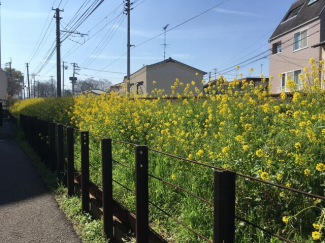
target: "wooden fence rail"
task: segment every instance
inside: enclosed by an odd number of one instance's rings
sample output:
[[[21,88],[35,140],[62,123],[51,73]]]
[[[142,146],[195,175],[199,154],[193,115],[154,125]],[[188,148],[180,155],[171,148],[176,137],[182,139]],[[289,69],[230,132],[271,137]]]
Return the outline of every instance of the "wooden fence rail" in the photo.
[[[37,152],[42,160],[50,169],[57,172],[58,177],[62,180],[65,178],[64,184],[68,186],[68,195],[71,196],[75,195],[77,185],[81,184],[82,209],[85,212],[90,212],[90,206],[92,203],[90,196],[95,197],[101,204],[101,212],[103,220],[103,232],[107,238],[115,238],[117,223],[113,218],[114,216],[120,219],[121,222],[129,222],[135,233],[137,243],[158,242],[167,242],[149,227],[149,197],[148,174],[148,165],[149,163],[147,146],[135,146],[135,180],[136,189],[135,193],[136,199],[136,216],[126,210],[126,209],[113,199],[113,179],[112,172],[113,168],[112,149],[112,139],[101,138],[102,176],[102,190],[95,186],[89,179],[89,131],[80,131],[80,144],[81,154],[77,156],[81,158],[81,174],[75,171],[74,164],[75,153],[74,148],[74,128],[41,120],[35,117],[27,116],[20,114],[20,127],[24,132],[26,139],[34,150]],[[208,242],[219,243],[233,243],[235,238],[235,183],[236,177],[235,173],[214,171],[214,234],[213,241],[203,236],[201,238]],[[64,144],[66,144],[67,158],[64,158]],[[64,137],[64,128],[66,131],[66,137]],[[196,231],[187,227],[191,231],[195,233]],[[175,220],[181,225],[186,226],[182,223]]]

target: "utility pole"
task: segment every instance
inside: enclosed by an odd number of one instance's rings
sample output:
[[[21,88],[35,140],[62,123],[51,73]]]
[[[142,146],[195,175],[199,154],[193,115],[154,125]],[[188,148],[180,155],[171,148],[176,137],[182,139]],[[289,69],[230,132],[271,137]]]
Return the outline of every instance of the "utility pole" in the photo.
[[[64,70],[66,69],[67,71],[68,67],[69,66],[65,66],[65,62],[63,61],[62,69],[63,73],[63,77],[62,82],[63,82],[62,87],[62,96],[64,96],[64,85],[65,87],[64,82]]]
[[[21,98],[25,99],[25,76],[23,76],[23,88],[22,86],[23,97]]]
[[[127,37],[127,75],[126,90],[126,94],[129,95],[130,93],[130,50],[131,46],[130,41],[130,19],[131,5],[134,4],[129,1],[131,0],[125,0],[125,6],[124,11],[125,13],[128,17]]]
[[[54,78],[53,80],[54,76],[50,76],[52,85],[52,96],[54,97],[55,96],[54,85]]]
[[[211,72],[209,72],[209,77],[208,82],[212,81],[211,80]]]
[[[10,93],[13,97],[13,92],[12,88],[13,90],[12,77],[12,60],[10,57],[9,68],[9,78],[10,76],[9,81],[9,86],[8,84],[10,92]]]
[[[71,63],[71,64],[73,67],[73,75],[72,79],[70,78],[72,85],[72,95],[74,95],[75,91],[75,85],[77,78],[74,76],[79,73],[75,72],[79,70],[80,70],[80,69],[77,63]]]
[[[263,73],[263,64],[261,64],[261,76]]]
[[[40,92],[39,79],[37,84],[38,92],[38,99],[40,96]]]
[[[27,74],[28,86],[28,98],[30,98],[30,89],[29,74],[29,65],[30,64],[26,63],[27,70]]]
[[[60,34],[60,12],[64,12],[58,8],[54,9],[54,8],[51,9],[56,11],[56,13],[54,17],[56,18],[56,34],[57,40],[56,40],[57,58],[57,97],[61,97],[61,54],[60,49],[61,45]]]
[[[215,80],[217,79],[217,68],[214,68]]]
[[[31,75],[32,77],[33,80],[34,78],[33,87],[33,97],[35,98],[36,97],[35,88],[35,76],[37,75],[33,74]]]

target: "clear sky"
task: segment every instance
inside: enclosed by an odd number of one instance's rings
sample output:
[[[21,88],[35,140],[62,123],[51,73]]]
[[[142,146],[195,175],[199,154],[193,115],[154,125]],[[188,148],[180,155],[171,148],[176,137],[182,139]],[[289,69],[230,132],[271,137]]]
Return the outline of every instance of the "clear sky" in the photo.
[[[236,71],[227,73],[228,68],[234,67],[239,63],[255,56],[269,49],[268,39],[291,5],[295,0],[229,0],[223,3],[224,0],[134,0],[133,9],[131,13],[131,44],[136,46],[131,52],[131,73],[135,72],[144,65],[155,63],[163,60],[163,35],[139,46],[139,44],[163,32],[163,27],[168,24],[170,29],[220,3],[222,4],[214,9],[172,30],[167,33],[167,44],[166,57],[170,57],[207,72],[212,72],[214,78],[214,69],[223,74],[230,80],[236,75]],[[26,73],[26,63],[30,62],[30,74],[35,73],[39,74],[36,79],[43,81],[49,80],[52,74],[56,80],[56,52],[45,67],[39,72],[47,57],[55,40],[55,23],[53,7],[65,8],[61,13],[62,21],[61,30],[63,30],[83,4],[82,13],[89,5],[100,0],[2,0],[2,68],[12,57],[12,67]],[[72,67],[70,63],[76,62],[81,68],[78,78],[83,79],[88,77],[107,78],[114,84],[122,81],[126,71],[126,54],[127,28],[127,20],[126,15],[121,14],[123,9],[122,0],[105,0],[99,7],[76,31],[89,34],[84,37],[72,35],[62,43],[61,52],[62,61],[67,62],[69,67],[65,72],[66,88],[71,87],[66,78],[72,75]],[[261,64],[264,75],[268,75],[269,62],[267,58],[248,65],[237,72],[248,76],[250,66],[255,69],[253,76],[259,76],[261,72]],[[105,66],[105,72],[100,72],[84,69],[85,68],[102,70]]]

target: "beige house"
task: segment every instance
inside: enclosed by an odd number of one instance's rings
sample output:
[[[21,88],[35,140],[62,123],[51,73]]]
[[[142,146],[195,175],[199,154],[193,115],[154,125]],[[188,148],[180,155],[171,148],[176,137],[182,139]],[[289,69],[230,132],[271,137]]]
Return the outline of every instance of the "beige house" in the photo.
[[[7,77],[7,73],[1,69],[0,70],[0,99],[3,100],[7,98],[8,81]]]
[[[207,73],[200,70],[170,58],[163,61],[149,65],[147,65],[137,71],[131,75],[130,80],[130,89],[131,93],[138,94],[148,94],[148,96],[152,95],[154,97],[159,96],[155,90],[163,90],[163,95],[174,96],[178,93],[182,94],[187,84],[191,84],[190,85],[189,91],[192,91],[195,96],[195,89],[200,92],[204,91],[203,90],[203,83],[202,85],[203,76]],[[111,86],[111,91],[117,91],[124,94],[125,90],[126,76],[122,83],[116,84]],[[172,85],[173,87],[177,78],[181,84],[174,88],[174,94],[172,94]],[[193,86],[193,80],[195,84]]]
[[[298,76],[303,73],[303,67],[309,66],[309,62],[310,58],[314,58],[316,62],[322,60],[324,56],[321,54],[324,50],[324,45],[314,46],[325,40],[325,13],[324,9],[325,5],[325,0],[297,0],[292,5],[272,35],[269,40],[271,47],[270,66],[269,75],[274,77],[270,81],[272,93],[277,94],[281,92],[281,90],[290,91],[285,87],[289,77],[297,83],[300,88],[301,84]]]

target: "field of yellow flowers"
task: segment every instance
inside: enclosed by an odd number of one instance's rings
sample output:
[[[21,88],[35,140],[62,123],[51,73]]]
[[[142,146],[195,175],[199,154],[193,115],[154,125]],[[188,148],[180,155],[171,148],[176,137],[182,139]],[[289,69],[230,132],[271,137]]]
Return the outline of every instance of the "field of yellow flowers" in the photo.
[[[184,94],[173,93],[181,99],[173,100],[164,99],[160,90],[155,90],[153,95],[161,95],[159,99],[143,99],[132,94],[128,97],[112,93],[98,96],[82,95],[75,97],[30,99],[17,102],[10,109],[16,117],[21,113],[60,123],[73,125],[91,133],[137,144],[145,145],[162,151],[245,174],[319,195],[324,195],[325,179],[325,92],[321,88],[320,72],[323,64],[315,64],[311,59],[311,67],[304,69],[305,73],[299,77],[304,89],[299,91],[292,80],[287,84],[292,91],[290,98],[284,91],[278,98],[270,96],[263,85],[255,88],[248,79],[239,89],[237,80],[225,85],[227,81],[221,76],[216,84],[209,85],[205,92],[189,93],[190,84],[186,86],[176,78],[174,89],[184,86]],[[236,199],[236,214],[295,242],[322,242],[325,223],[324,202],[241,178],[237,178]],[[150,179],[150,200],[208,238],[212,237],[213,212],[211,208],[194,198],[154,179]],[[213,199],[213,170],[155,153],[151,151],[149,155],[149,173],[183,187],[210,201]],[[187,230],[176,224],[154,208],[150,208],[150,219],[154,228],[171,242],[204,242]],[[236,242],[281,242],[239,221],[236,224]],[[100,185],[101,179],[100,168],[100,158],[95,151],[99,151],[99,138],[90,135],[91,180]],[[113,142],[113,159],[134,166],[134,148],[130,145]],[[134,190],[134,172],[114,163],[114,179]],[[131,211],[135,210],[133,194],[114,183],[114,197],[120,201]],[[77,138],[75,148],[79,147]],[[77,168],[81,166],[78,160]]]

